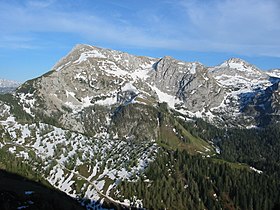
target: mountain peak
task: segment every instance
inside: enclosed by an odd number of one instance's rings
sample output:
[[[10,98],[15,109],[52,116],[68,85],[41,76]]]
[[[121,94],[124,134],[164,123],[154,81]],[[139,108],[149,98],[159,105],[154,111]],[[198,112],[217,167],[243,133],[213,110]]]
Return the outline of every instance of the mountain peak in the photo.
[[[160,59],[165,60],[174,60],[176,59],[171,56],[167,55],[165,56],[164,56]]]
[[[155,63],[157,59],[149,57],[133,55],[129,54],[125,52],[109,49],[89,45],[81,44],[77,44],[71,51],[56,64],[53,68],[54,70],[59,71],[68,67],[72,66],[83,65],[87,65],[92,62],[96,63],[103,64],[98,66],[106,65],[111,67],[105,69],[116,68],[112,66],[118,66],[120,68],[124,68],[127,70],[132,71],[136,69],[143,68],[151,63]]]
[[[268,76],[269,75],[271,77],[273,77],[280,78],[280,69],[273,69],[271,70],[270,70],[266,72]]]
[[[86,44],[76,44],[72,49],[70,52],[80,50],[82,49],[87,50],[94,48],[99,48],[97,47]]]
[[[249,64],[248,62],[240,58],[231,58],[226,61],[224,62],[229,63],[236,63]]]
[[[214,68],[216,71],[218,68],[220,73],[221,69],[228,69],[229,72],[229,69],[231,73],[233,73],[232,70],[239,72],[239,73],[251,75],[251,76],[255,74],[260,76],[262,73],[260,69],[244,60],[239,58],[231,58],[227,60],[220,65]],[[224,70],[223,71],[224,73]]]
[[[253,65],[242,59],[238,58],[231,58],[223,62],[220,66],[221,67],[235,68],[238,69],[242,66],[246,68],[247,67],[253,67]]]
[[[88,59],[89,58],[106,58],[106,56],[100,52],[105,50],[106,49],[99,48],[97,47],[84,44],[76,44],[72,49],[67,55],[57,62],[53,68],[54,69],[57,71],[61,70],[62,69],[71,64],[76,63],[78,64]]]

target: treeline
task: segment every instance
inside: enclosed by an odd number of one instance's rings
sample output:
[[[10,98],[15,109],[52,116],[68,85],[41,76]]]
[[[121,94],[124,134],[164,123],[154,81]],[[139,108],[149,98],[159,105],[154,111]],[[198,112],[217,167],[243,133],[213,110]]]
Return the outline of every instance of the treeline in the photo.
[[[185,151],[167,151],[165,150],[160,152],[156,160],[148,166],[144,176],[138,182],[123,182],[119,185],[118,189],[123,198],[130,198],[130,200],[135,200],[134,196],[143,200],[144,207],[148,209],[191,209],[252,209],[257,210],[278,209],[280,200],[280,180],[276,177],[259,174],[251,170],[235,168],[227,163],[223,163],[209,158],[203,158],[199,156],[191,156]]]

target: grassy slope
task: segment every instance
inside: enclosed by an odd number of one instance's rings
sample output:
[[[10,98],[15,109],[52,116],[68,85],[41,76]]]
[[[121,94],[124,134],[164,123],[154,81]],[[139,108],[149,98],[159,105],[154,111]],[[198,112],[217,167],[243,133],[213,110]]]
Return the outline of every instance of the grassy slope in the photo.
[[[209,155],[211,156],[215,154],[214,148],[206,141],[198,137],[193,136],[182,124],[181,125],[177,119],[170,113],[166,110],[162,109],[160,109],[162,113],[163,111],[162,118],[162,122],[160,123],[159,130],[159,135],[158,144],[163,147],[170,149],[175,150],[177,149],[181,151],[184,150],[188,151],[190,154],[195,154],[200,153],[205,155]]]
[[[167,112],[165,114],[164,121],[159,128],[159,139],[157,143],[161,146],[167,149],[176,150],[178,149],[179,151],[186,150],[189,154],[193,155],[197,155],[199,153],[203,155],[208,155],[212,158],[215,163],[221,164],[225,163],[234,169],[242,169],[251,170],[248,164],[231,162],[226,160],[215,157],[216,154],[212,145],[207,141],[197,136],[192,135],[188,130],[188,129],[183,126],[173,115]],[[188,140],[184,141],[173,131],[173,128],[176,128],[177,131],[180,130],[180,134],[183,138]]]

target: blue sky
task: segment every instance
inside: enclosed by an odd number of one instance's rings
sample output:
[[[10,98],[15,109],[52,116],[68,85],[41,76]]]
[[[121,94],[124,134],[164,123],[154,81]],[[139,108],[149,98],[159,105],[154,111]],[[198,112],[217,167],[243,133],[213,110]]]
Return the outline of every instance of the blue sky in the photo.
[[[208,66],[216,65],[232,57],[239,57],[265,70],[280,67],[280,0],[274,0],[152,0],[27,0],[0,0],[0,78],[13,79],[23,81],[36,77],[50,70],[59,59],[66,54],[78,43],[82,43],[119,50],[138,55],[145,55],[155,57],[161,57],[165,55],[169,55],[181,60],[190,61],[199,61]]]

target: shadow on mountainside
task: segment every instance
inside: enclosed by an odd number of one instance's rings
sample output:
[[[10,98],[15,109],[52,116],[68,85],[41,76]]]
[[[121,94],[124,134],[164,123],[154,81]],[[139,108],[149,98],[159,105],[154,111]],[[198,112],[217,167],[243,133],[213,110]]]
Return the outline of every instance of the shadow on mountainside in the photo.
[[[57,190],[48,188],[40,183],[34,182],[16,174],[13,174],[3,170],[0,170],[0,209],[3,210],[26,209],[31,210],[35,209],[46,210],[79,210],[86,209],[81,206],[78,202],[64,193]]]
[[[280,100],[280,98],[279,94],[274,94],[279,90],[279,86],[280,78],[270,77],[269,81],[273,84],[272,85],[263,90],[259,88],[254,90],[251,92],[241,93],[239,96],[240,108],[240,112],[250,116],[254,117],[256,123],[258,127],[264,127],[268,125],[274,121],[274,120],[278,120],[279,117],[276,113],[278,109],[279,104],[278,103],[278,96]]]

